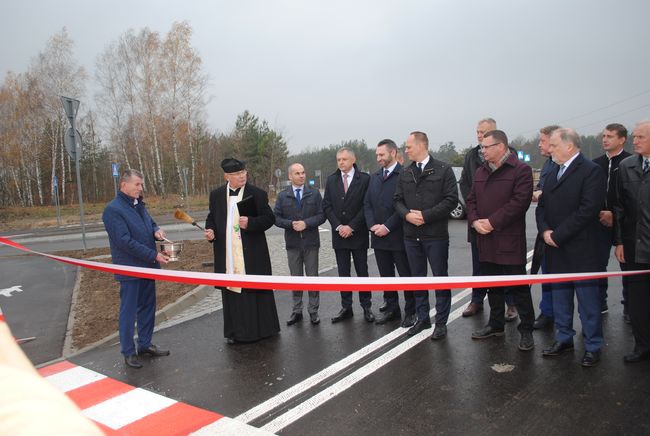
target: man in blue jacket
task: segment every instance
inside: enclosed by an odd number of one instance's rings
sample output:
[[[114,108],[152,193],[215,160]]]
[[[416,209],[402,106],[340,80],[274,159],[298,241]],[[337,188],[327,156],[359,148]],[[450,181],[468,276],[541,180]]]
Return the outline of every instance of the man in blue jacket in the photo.
[[[364,201],[364,211],[367,226],[371,234],[371,245],[374,251],[379,272],[381,277],[395,277],[396,267],[401,277],[410,277],[411,273],[405,250],[403,230],[403,220],[395,210],[393,202],[393,198],[402,166],[397,160],[397,145],[390,139],[384,139],[377,144],[376,155],[380,167],[378,171],[371,175],[368,189]],[[384,299],[386,306],[383,315],[376,320],[376,324],[381,325],[393,320],[399,320],[401,316],[397,291],[384,291]],[[401,327],[410,327],[416,322],[414,292],[404,292],[405,306],[405,318]]]
[[[288,167],[288,175],[291,185],[281,192],[277,197],[274,210],[276,226],[285,229],[284,235],[290,273],[293,276],[318,276],[318,259],[320,244],[319,225],[324,223],[325,217],[322,207],[322,198],[319,191],[305,184],[306,175],[304,167],[299,163],[294,163]],[[290,326],[303,319],[303,291],[295,290],[293,294],[293,306],[292,313],[286,324]],[[315,325],[321,323],[318,313],[319,305],[319,291],[309,291],[308,311],[311,323]]]
[[[169,260],[168,256],[156,251],[156,240],[162,240],[165,236],[164,231],[158,227],[149,214],[142,199],[143,185],[143,175],[138,171],[128,168],[121,177],[120,190],[115,198],[106,207],[103,213],[103,220],[109,239],[113,264],[141,267],[160,268],[160,263],[166,264]],[[115,273],[115,278],[120,284],[120,300],[119,331],[121,351],[124,356],[126,365],[133,368],[139,368],[143,366],[138,357],[142,355],[159,356],[167,356],[171,352],[159,348],[151,343],[154,326],[156,305],[155,280],[137,278]],[[135,346],[134,336],[136,320],[138,328],[138,347]]]

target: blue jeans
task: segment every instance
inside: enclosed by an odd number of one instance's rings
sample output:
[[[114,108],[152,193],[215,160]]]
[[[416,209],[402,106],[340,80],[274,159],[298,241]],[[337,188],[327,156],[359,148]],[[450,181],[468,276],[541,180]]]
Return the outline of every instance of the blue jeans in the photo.
[[[579,315],[581,322],[585,350],[591,352],[599,351],[604,343],[603,335],[599,288],[598,280],[585,280],[581,281],[553,283],[553,309],[556,331],[555,340],[561,343],[571,343],[576,333],[573,327],[574,303],[574,293],[577,298]]]
[[[405,244],[406,252],[413,277],[427,277],[427,261],[431,269],[434,276],[444,277],[448,275],[448,263],[449,239],[437,240],[413,240],[405,239]],[[451,305],[451,289],[436,291],[436,307],[435,324],[446,324],[449,316]],[[425,320],[430,319],[429,315],[430,309],[428,289],[420,291],[414,291],[416,311],[417,316],[419,320]]]
[[[135,325],[137,320],[138,334],[138,348],[145,348],[151,345],[151,343],[155,320],[156,299],[155,288],[155,281],[147,279],[137,279],[120,281],[120,297],[119,332],[121,348],[121,352],[125,356],[136,354],[136,350],[134,341]]]

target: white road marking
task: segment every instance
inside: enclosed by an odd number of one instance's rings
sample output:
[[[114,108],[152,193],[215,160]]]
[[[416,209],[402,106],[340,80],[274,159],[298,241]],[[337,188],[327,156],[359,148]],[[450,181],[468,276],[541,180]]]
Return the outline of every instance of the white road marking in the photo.
[[[78,366],[49,376],[48,375],[47,381],[63,392],[67,392],[92,383],[105,378],[106,376],[91,370]]]
[[[176,403],[175,400],[141,389],[135,389],[83,410],[82,413],[89,418],[97,422],[105,425],[115,430],[134,422],[170,406]]]
[[[304,402],[284,413],[262,427],[266,431],[276,432],[303,416],[310,411],[352,386],[357,382],[407,351],[430,336],[430,331],[426,330],[405,341],[352,373],[333,385],[325,389]],[[407,329],[401,327],[396,329],[363,348],[317,373],[235,418],[244,422],[249,422],[273,410],[326,379],[360,360],[389,342],[402,335]],[[471,288],[467,288],[452,297],[452,305],[471,294]],[[461,306],[451,313],[448,322],[450,323],[462,315],[463,307]],[[527,258],[532,257],[533,249],[527,253]],[[429,316],[434,316],[436,309],[432,309]]]
[[[22,285],[14,285],[14,286],[7,288],[1,289],[0,291],[0,295],[7,297],[11,297],[12,292],[23,292]]]
[[[195,432],[191,433],[191,435],[199,436],[220,435],[254,436],[267,436],[272,435],[272,433],[256,428],[227,417],[223,417],[210,425],[206,426]]]

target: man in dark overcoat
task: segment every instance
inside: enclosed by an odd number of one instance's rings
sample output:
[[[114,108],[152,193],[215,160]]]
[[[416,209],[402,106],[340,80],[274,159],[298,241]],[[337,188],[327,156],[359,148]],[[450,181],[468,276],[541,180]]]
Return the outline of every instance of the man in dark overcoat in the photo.
[[[275,218],[272,210],[269,206],[267,193],[247,182],[247,173],[244,162],[229,157],[221,162],[227,183],[211,192],[209,202],[209,212],[205,226],[205,238],[213,243],[214,257],[214,271],[218,273],[268,275],[272,274],[271,265],[267,243],[264,232],[274,224]],[[275,335],[280,331],[273,291],[269,290],[239,288],[234,286],[222,289],[224,325],[224,336],[229,344],[237,342],[252,342]]]
[[[402,166],[396,159],[398,149],[394,141],[385,138],[377,144],[376,151],[377,162],[380,166],[379,170],[371,175],[368,189],[364,201],[364,211],[367,225],[371,235],[371,245],[374,251],[379,273],[381,277],[395,277],[395,268],[401,277],[409,277],[411,273],[405,250],[403,231],[403,221],[400,215],[395,211],[393,198]],[[386,304],[383,315],[377,319],[376,324],[384,324],[392,320],[399,320],[401,316],[398,291],[384,291],[384,300]],[[411,327],[415,322],[415,302],[413,292],[408,291],[404,293],[405,304],[404,308],[405,317],[401,327]]]
[[[598,254],[600,240],[596,236],[600,230],[599,214],[606,197],[606,178],[601,168],[580,153],[580,136],[572,129],[563,128],[554,131],[549,140],[550,152],[557,165],[548,176],[536,212],[538,230],[544,240],[548,273],[573,273],[598,271],[602,267]],[[552,283],[555,342],[541,354],[546,357],[558,356],[573,349],[573,338],[576,332],[573,328],[574,306],[574,295],[577,299],[585,351],[581,363],[585,367],[595,366],[600,360],[601,350],[604,341],[598,279]]]
[[[522,275],[526,273],[526,213],[532,200],[533,184],[532,169],[527,165],[519,161],[516,154],[509,149],[507,136],[502,130],[496,130],[485,133],[481,148],[486,162],[477,168],[470,193],[467,198],[467,210],[468,222],[477,233],[476,238],[481,275]],[[534,312],[529,285],[507,287],[518,310],[521,321],[518,327],[521,335],[519,349],[523,351],[532,350],[534,346],[533,335]],[[480,339],[503,335],[505,318],[504,307],[504,287],[492,287],[487,290],[490,307],[490,317],[487,326],[473,333],[471,338]]]
[[[364,216],[363,203],[368,186],[370,176],[357,168],[355,152],[350,148],[342,147],[337,152],[336,156],[338,169],[327,178],[323,201],[323,209],[332,229],[332,245],[335,253],[339,277],[351,277],[351,257],[354,264],[357,277],[368,277],[367,252],[369,245],[369,235]],[[352,292],[341,291],[341,309],[337,315],[332,318],[332,322],[336,323],[352,317]],[[371,309],[371,293],[367,291],[358,292],[365,321],[374,323],[375,319]]]

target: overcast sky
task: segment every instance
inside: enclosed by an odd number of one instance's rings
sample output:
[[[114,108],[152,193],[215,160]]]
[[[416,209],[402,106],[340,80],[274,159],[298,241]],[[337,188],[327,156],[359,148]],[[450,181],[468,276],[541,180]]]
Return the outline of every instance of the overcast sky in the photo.
[[[650,117],[650,0],[591,1],[453,0],[420,1],[288,0],[191,1],[5,0],[0,18],[0,73],[26,71],[33,57],[44,48],[47,40],[65,26],[75,43],[75,56],[93,77],[96,56],[128,29],[148,27],[164,35],[175,21],[187,20],[194,29],[193,44],[201,56],[211,82],[207,121],[212,128],[225,132],[233,128],[236,115],[248,109],[284,135],[292,152],[335,144],[348,139],[365,139],[371,147],[386,136],[401,144],[412,129],[428,132],[432,146],[454,140],[459,150],[475,143],[475,121],[491,116],[508,135],[533,137],[540,127],[553,123],[574,127],[582,134],[596,134],[608,122],[621,122],[632,128],[635,122]],[[90,93],[82,104],[94,104]]]

